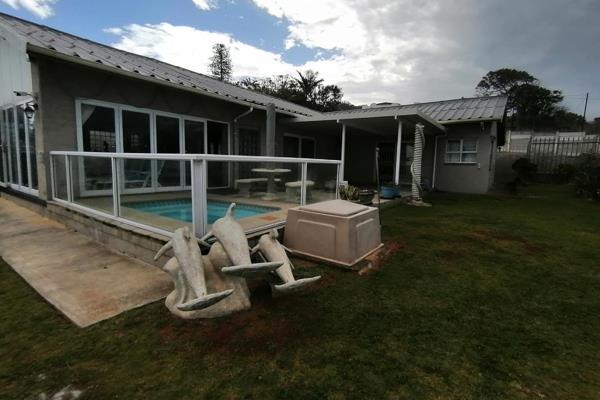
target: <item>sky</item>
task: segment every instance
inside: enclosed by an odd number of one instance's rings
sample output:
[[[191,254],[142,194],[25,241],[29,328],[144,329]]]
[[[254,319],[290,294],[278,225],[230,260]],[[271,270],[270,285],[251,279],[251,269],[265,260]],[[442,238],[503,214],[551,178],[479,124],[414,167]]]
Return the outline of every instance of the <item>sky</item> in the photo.
[[[538,78],[545,87],[562,90],[565,96],[564,105],[574,112],[583,113],[585,94],[589,92],[587,120],[600,116],[600,0],[236,0],[0,0],[0,11],[128,51],[152,57],[202,73],[208,73],[208,62],[214,43],[223,43],[231,48],[234,78],[250,76],[263,77],[312,69],[318,71],[327,84],[336,84],[341,87],[347,100],[355,104],[389,101],[405,104],[473,96],[478,82],[488,71],[506,67],[525,70]]]

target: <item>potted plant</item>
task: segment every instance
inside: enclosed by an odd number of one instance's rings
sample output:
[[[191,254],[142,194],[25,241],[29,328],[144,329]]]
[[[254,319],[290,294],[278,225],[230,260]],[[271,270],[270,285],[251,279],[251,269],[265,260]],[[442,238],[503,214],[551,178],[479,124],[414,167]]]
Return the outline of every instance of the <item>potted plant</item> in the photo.
[[[381,185],[380,192],[380,197],[386,199],[392,199],[398,196],[398,189],[396,185],[392,182],[386,182]]]
[[[350,185],[340,185],[339,188],[339,195],[340,199],[350,201],[357,202],[359,199],[359,190],[357,187]]]

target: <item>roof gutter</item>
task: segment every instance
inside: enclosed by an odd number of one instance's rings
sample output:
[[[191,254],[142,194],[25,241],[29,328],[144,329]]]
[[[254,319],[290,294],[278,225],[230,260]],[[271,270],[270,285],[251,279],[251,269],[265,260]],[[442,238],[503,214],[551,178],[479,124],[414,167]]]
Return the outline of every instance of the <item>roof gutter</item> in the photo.
[[[496,121],[500,121],[503,119],[491,118],[478,118],[476,119],[455,120],[454,120],[438,122],[439,124],[444,125],[448,125],[461,123],[478,122]]]
[[[191,93],[203,95],[225,101],[263,110],[266,110],[267,106],[234,98],[230,96],[218,94],[201,88],[193,88],[183,85],[165,81],[146,76],[141,74],[116,68],[102,64],[67,55],[48,49],[27,43],[27,51],[41,55],[96,69],[123,76],[141,80],[181,90],[184,90]],[[287,115],[296,117],[298,114],[279,109],[276,112]]]

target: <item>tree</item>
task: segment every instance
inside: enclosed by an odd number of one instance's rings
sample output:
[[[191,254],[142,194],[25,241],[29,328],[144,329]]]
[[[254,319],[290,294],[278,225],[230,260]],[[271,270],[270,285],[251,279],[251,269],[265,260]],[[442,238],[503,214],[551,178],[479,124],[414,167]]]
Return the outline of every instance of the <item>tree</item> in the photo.
[[[294,103],[312,108],[321,111],[332,111],[356,108],[352,104],[343,100],[343,91],[336,85],[323,85],[323,79],[318,78],[318,72],[309,70],[303,73],[298,72],[298,77],[293,77],[289,75],[279,75],[269,78],[259,79],[250,77],[245,78],[238,82],[239,86],[283,99]]]
[[[294,78],[297,83],[300,90],[307,104],[316,103],[318,90],[324,81],[324,80],[318,78],[318,72],[308,70],[303,74],[299,71],[297,71],[299,78]]]
[[[222,81],[230,81],[232,73],[232,63],[229,50],[224,44],[218,43],[213,46],[213,54],[210,58],[209,68],[211,75],[218,79]]]
[[[530,128],[540,127],[541,122],[549,123],[563,98],[561,91],[544,88],[540,83],[538,79],[526,71],[504,68],[488,72],[476,86],[476,90],[479,95],[502,95],[507,96],[507,117],[509,127]]]

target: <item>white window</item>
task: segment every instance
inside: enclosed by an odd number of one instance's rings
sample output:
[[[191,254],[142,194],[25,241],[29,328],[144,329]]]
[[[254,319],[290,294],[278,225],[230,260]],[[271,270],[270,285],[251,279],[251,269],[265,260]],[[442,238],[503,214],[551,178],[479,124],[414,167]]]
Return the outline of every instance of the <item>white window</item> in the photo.
[[[445,162],[451,164],[473,164],[477,162],[477,139],[447,139],[446,154],[446,158]]]

